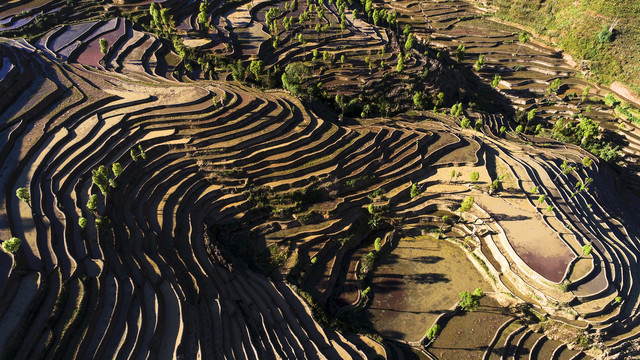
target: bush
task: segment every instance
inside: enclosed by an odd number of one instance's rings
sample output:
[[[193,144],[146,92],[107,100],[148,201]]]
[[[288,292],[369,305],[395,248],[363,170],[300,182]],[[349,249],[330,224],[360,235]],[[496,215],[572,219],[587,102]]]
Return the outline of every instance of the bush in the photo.
[[[599,43],[610,43],[613,39],[613,34],[609,29],[608,27],[604,26],[600,32],[598,33],[597,38]]]
[[[591,254],[593,249],[591,244],[586,244],[582,247],[583,253],[586,257],[587,256]]]

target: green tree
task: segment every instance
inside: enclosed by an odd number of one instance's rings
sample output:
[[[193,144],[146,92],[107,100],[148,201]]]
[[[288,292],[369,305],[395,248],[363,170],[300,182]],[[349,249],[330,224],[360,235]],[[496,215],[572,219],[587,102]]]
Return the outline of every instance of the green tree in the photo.
[[[536,110],[537,109],[533,108],[527,113],[527,126],[530,124],[528,123],[535,119],[536,114]]]
[[[479,72],[484,64],[484,55],[479,55],[479,57],[477,61],[476,61],[474,65],[474,69]]]
[[[557,94],[559,89],[562,84],[562,80],[559,78],[555,78],[557,79],[554,79],[547,90],[547,93],[551,94],[552,93]]]
[[[546,210],[548,213],[553,212],[554,208],[552,205],[548,205],[546,209]]]
[[[374,215],[375,213],[375,207],[373,203],[370,203],[368,206],[368,210],[369,214]]]
[[[443,105],[444,103],[445,94],[443,92],[439,92],[435,97],[433,101],[434,106],[439,107]]]
[[[420,192],[417,186],[418,185],[414,183],[411,187],[410,194],[411,198],[414,198],[419,195]]]
[[[583,255],[587,256],[591,254],[593,249],[592,245],[588,243],[588,244],[583,245],[582,249],[583,251]]]
[[[402,55],[400,54],[399,53],[398,60],[396,68],[397,72],[402,72],[404,68],[404,59]]]
[[[441,330],[441,326],[437,324],[435,324],[429,328],[426,334],[427,339],[430,341],[431,341],[439,334]]]
[[[588,96],[590,91],[590,86],[586,86],[582,93],[582,96],[581,101],[583,102],[587,100],[588,100]],[[588,112],[590,111],[588,110],[587,110]]]
[[[169,29],[173,28],[175,24],[174,23],[173,15],[169,14],[169,9],[167,8],[163,8],[160,13],[162,20],[163,24]]]
[[[138,158],[138,156],[135,150],[136,149],[131,149],[130,151],[130,155],[133,161],[137,162]]]
[[[461,127],[464,129],[469,129],[471,126],[471,120],[466,117],[463,117],[461,121]]]
[[[543,194],[538,197],[538,204],[541,205],[543,204],[546,199],[546,195]]]
[[[475,171],[471,173],[470,177],[471,181],[476,182],[479,180],[479,173]]]
[[[454,170],[452,170],[450,174],[450,178],[449,182],[451,182],[452,179],[456,177],[456,171]]]
[[[481,132],[483,128],[483,123],[482,119],[479,119],[475,122],[474,126],[474,130],[477,132]]]
[[[528,34],[524,32],[520,32],[522,33],[519,33],[519,43],[520,41],[518,48],[516,52],[516,56],[518,54],[520,49],[521,49],[521,46],[527,42],[529,38]]]
[[[494,79],[492,80],[491,85],[492,88],[496,88],[498,85],[502,78],[501,76],[496,74],[495,76],[494,74]]]
[[[535,186],[533,186],[530,191],[531,194],[535,194],[539,191],[539,187]]]
[[[16,190],[16,196],[21,200],[26,203],[29,207],[31,207],[30,200],[30,195],[29,191],[25,187],[21,187]]]
[[[22,240],[16,237],[11,237],[10,239],[3,242],[2,243],[2,249],[7,253],[15,253],[19,248]]]
[[[282,82],[284,87],[288,90],[294,94],[298,96],[302,96],[306,93],[303,87],[303,83],[307,80],[310,75],[310,72],[307,66],[302,63],[298,62],[294,62],[288,64],[285,69],[285,71],[282,76]]]
[[[523,125],[518,125],[516,128],[516,133],[522,133],[524,129]]]
[[[99,231],[106,231],[111,225],[110,217],[102,216],[95,219],[95,223],[96,227]]]
[[[374,246],[376,251],[379,252],[381,251],[381,241],[382,241],[380,237],[378,237],[375,239]]]
[[[137,147],[139,152],[140,157],[144,160],[146,160],[146,153],[143,149],[139,143]],[[226,99],[226,94],[227,93],[223,94],[223,99]]]
[[[161,23],[162,23],[161,18],[160,10],[157,4],[156,3],[152,3],[149,8],[149,12],[152,18],[152,27],[156,27],[156,28],[160,27]]]
[[[258,59],[259,60],[252,60],[249,67],[249,71],[253,74],[257,82],[259,79],[261,75],[264,70],[264,64],[262,60]]]
[[[480,300],[484,295],[481,288],[477,288],[471,293],[464,291],[460,292],[460,306],[463,310],[468,311],[473,311],[477,309],[480,303]]]
[[[465,46],[463,44],[459,44],[456,50],[456,58],[458,62],[462,62],[464,59],[464,57],[466,50]]]
[[[103,38],[102,37],[99,41],[100,51],[103,55],[106,55],[108,51],[109,45],[107,40]]]
[[[593,160],[592,159],[588,157],[584,157],[582,160],[582,163],[584,167],[590,168],[592,166],[593,162]]]
[[[88,224],[88,220],[86,218],[82,217],[81,216],[78,220],[78,224],[82,229],[86,228],[87,224]]]
[[[405,44],[405,50],[410,51],[414,46],[415,41],[415,37],[413,33],[409,33],[409,34],[407,37]]]
[[[405,24],[404,31],[403,29],[403,34],[405,37],[409,37],[408,36],[410,32],[411,28],[409,24]]]
[[[245,74],[245,69],[244,67],[241,59],[238,59],[235,65],[236,66],[231,65],[232,75],[233,79],[236,81],[240,81],[244,80]]]
[[[423,107],[423,100],[422,95],[420,92],[416,91],[413,96],[413,102],[416,109],[422,109]]]
[[[597,37],[599,43],[603,44],[611,42],[613,38],[613,34],[611,30],[605,25],[598,34]]]
[[[342,94],[336,94],[335,98],[336,104],[340,107],[341,111],[341,119],[344,119],[344,112],[345,108],[347,105],[347,101],[344,95]]]
[[[123,168],[119,162],[116,162],[112,164],[112,171],[114,175],[114,177],[118,177],[122,174],[123,170]]]
[[[457,211],[461,213],[463,213],[469,211],[472,207],[474,203],[474,197],[472,196],[466,196],[462,203],[458,209]]]
[[[506,128],[505,126],[501,126],[499,130],[500,132],[500,134],[504,134],[506,132]]]
[[[97,207],[98,197],[96,194],[91,194],[87,202],[86,206],[89,211],[95,212],[97,211]]]
[[[109,189],[109,180],[108,182],[109,174],[109,170],[103,164],[97,169],[92,170],[92,179],[93,183],[98,187],[104,196],[108,195]]]
[[[449,222],[450,218],[448,215],[443,215],[441,219],[442,221],[442,222],[439,229],[439,236],[442,236],[443,229],[445,225]]]

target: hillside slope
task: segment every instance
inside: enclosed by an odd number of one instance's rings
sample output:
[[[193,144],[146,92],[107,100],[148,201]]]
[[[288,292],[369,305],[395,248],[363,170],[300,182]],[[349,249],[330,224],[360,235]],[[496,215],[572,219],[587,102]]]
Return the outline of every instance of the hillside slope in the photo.
[[[617,80],[626,84],[636,92],[640,92],[640,44],[637,40],[640,36],[640,29],[637,25],[640,20],[640,2],[620,0],[609,1],[601,0],[487,0],[486,4],[498,7],[497,16],[502,19],[518,23],[527,27],[539,34],[546,36],[578,60],[586,60],[585,67],[591,71],[593,79],[608,84]],[[600,42],[598,35],[604,28],[608,29],[614,23],[613,35],[610,42]]]

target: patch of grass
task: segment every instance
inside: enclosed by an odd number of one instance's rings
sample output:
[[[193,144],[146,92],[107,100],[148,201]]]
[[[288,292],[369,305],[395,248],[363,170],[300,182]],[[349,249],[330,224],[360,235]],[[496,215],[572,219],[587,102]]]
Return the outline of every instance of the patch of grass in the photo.
[[[634,1],[612,0],[614,1],[596,0],[576,2],[572,0],[489,0],[490,4],[498,6],[497,17],[503,19],[524,25],[536,33],[541,34],[557,42],[560,47],[575,58],[589,61],[589,67],[595,80],[608,84],[616,80],[626,83],[637,93],[640,88],[640,44],[636,41],[640,34],[640,29],[636,26],[640,20],[640,3]],[[605,36],[612,24],[614,28],[609,37]]]

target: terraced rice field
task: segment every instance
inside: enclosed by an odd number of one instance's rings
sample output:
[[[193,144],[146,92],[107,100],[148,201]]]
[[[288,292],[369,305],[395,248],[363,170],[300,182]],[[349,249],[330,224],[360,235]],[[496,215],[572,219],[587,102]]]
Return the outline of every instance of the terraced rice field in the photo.
[[[638,270],[638,225],[635,127],[620,129],[612,111],[599,102],[607,91],[574,75],[579,72],[556,51],[534,41],[518,46],[518,30],[480,16],[485,11],[460,0],[443,2],[376,2],[372,7],[397,12],[400,24],[409,24],[425,51],[413,51],[401,73],[395,72],[403,46],[401,33],[371,24],[347,8],[342,30],[340,8],[335,2],[316,4],[325,11],[312,21],[332,25],[325,31],[315,31],[315,22],[277,29],[279,44],[274,48],[264,12],[278,6],[283,16],[299,17],[311,4],[298,3],[292,8],[276,1],[255,1],[252,6],[215,4],[207,13],[210,28],[204,33],[196,20],[198,2],[164,2],[173,11],[179,33],[208,53],[244,60],[263,59],[266,73],[279,75],[288,64],[299,61],[311,68],[305,88],[321,84],[328,100],[338,95],[399,101],[379,108],[379,116],[352,114],[342,117],[325,103],[285,91],[259,89],[248,82],[233,81],[233,68],[216,66],[213,76],[177,54],[168,40],[121,16],[54,26],[31,40],[0,38],[0,238],[21,237],[20,250],[0,260],[0,357],[9,359],[52,358],[256,359],[297,358],[584,359],[607,356],[630,356],[640,334]],[[588,105],[607,136],[624,136],[622,167],[613,168],[576,146],[508,131],[502,134],[498,128],[516,129],[508,114],[467,108],[464,115],[483,124],[476,131],[461,128],[460,120],[438,110],[411,110],[411,92],[422,73],[421,92],[447,92],[447,101],[460,95],[459,88],[489,83],[497,72],[503,76],[499,86],[485,96],[525,110],[538,108],[539,121],[556,122],[559,113],[570,116]],[[50,11],[62,5],[57,1],[22,1],[0,6],[0,23],[17,24],[16,13],[31,9]],[[478,287],[486,292],[477,311],[460,311],[458,293]],[[94,169],[122,165],[105,196],[92,179]],[[461,42],[468,48],[460,70],[437,52],[453,52]],[[145,8],[148,3],[106,4],[105,11]],[[564,83],[550,105],[546,88],[558,76]],[[486,63],[473,79],[463,74],[484,53]],[[23,186],[32,194],[29,202],[20,201],[14,194]],[[568,93],[579,93],[590,85],[589,100],[582,102]],[[476,199],[469,211],[457,211],[468,195]],[[443,329],[431,342],[426,333],[436,323]],[[575,182],[593,181],[585,191],[576,192]],[[82,2],[77,9],[90,12],[97,6]],[[108,40],[107,54],[100,53],[99,39]],[[502,175],[498,191],[490,191],[490,184]],[[573,171],[563,171],[563,161],[577,165]],[[590,167],[580,165],[586,156],[595,160]],[[365,270],[368,255],[374,258],[372,270]],[[593,246],[590,255],[582,254],[585,244]]]

